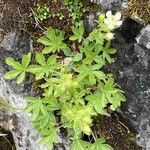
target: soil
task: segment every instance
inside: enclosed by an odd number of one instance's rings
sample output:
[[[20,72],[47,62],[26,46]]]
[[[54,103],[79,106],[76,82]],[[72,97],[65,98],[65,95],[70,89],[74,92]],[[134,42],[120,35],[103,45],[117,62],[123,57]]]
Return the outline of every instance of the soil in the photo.
[[[1,11],[0,20],[0,36],[1,34],[6,34],[14,29],[24,30],[28,32],[32,35],[32,37],[36,39],[41,35],[44,30],[50,26],[65,31],[67,39],[71,31],[71,28],[72,24],[71,19],[69,16],[69,12],[68,8],[64,5],[62,1],[57,2],[57,3],[53,0],[20,0],[1,0],[0,3],[0,13]],[[101,117],[97,118],[95,124],[96,124],[94,127],[97,133],[97,135],[102,136],[108,141],[106,142],[113,146],[115,150],[141,150],[141,148],[135,144],[135,142],[130,138],[135,139],[135,135],[133,134],[132,130],[122,119],[121,115],[117,114],[118,113],[114,113],[109,117]],[[55,16],[40,22],[35,19],[34,10],[36,6],[36,4],[47,4],[47,5],[50,9],[52,14],[56,14],[57,12],[61,12],[64,16],[64,20],[60,20],[59,17]],[[0,149],[3,150],[11,150],[14,146],[12,135],[9,133],[7,137],[7,141],[4,137],[0,137]],[[90,11],[90,6],[89,9]]]
[[[113,112],[110,117],[102,116],[98,117],[96,120],[96,129],[101,137],[104,137],[107,141],[107,143],[111,145],[115,150],[142,150],[142,148],[136,144],[134,140],[135,136],[135,132],[134,130],[120,114],[116,112]]]
[[[5,130],[0,127],[0,131],[2,134],[6,134],[6,136],[0,136],[0,149],[3,150],[16,150],[15,146],[11,132],[9,132]]]
[[[6,34],[12,30],[18,28],[16,29],[24,30],[30,32],[33,34],[39,35],[41,33],[47,28],[51,26],[58,29],[65,31],[65,33],[67,33],[71,31],[71,19],[69,16],[69,11],[67,7],[60,1],[58,2],[46,0],[25,0],[27,1],[21,0],[1,0],[0,5],[0,10],[1,14],[0,19],[0,29],[3,29],[4,34]],[[58,12],[61,12],[64,16],[64,17],[61,21],[58,16],[51,17],[41,22],[37,21],[37,20],[35,17],[35,12],[36,4],[46,4],[49,8],[52,16]]]

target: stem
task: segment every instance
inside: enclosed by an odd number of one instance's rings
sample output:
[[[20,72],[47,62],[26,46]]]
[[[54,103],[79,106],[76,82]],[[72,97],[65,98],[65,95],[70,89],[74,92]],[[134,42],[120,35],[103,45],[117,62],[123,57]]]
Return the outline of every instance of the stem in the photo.
[[[93,137],[94,141],[96,141],[96,138],[92,130],[91,133]]]

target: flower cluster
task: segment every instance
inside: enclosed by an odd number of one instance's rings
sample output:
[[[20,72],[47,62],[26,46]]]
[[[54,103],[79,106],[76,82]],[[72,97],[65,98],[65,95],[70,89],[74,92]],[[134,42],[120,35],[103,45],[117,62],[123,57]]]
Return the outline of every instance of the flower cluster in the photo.
[[[118,12],[114,15],[113,16],[111,11],[108,11],[106,14],[107,19],[106,17],[104,21],[104,22],[107,26],[108,28],[112,30],[118,28],[122,23],[121,18],[121,14],[122,13]]]

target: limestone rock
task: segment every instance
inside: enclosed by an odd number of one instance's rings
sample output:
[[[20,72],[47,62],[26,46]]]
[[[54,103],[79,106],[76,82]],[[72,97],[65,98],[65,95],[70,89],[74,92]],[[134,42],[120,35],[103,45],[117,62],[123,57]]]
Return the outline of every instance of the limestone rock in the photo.
[[[142,29],[140,33],[137,37],[136,39],[138,43],[148,49],[150,49],[150,25],[147,25],[146,27]]]
[[[115,11],[120,11],[122,7],[122,0],[90,0],[91,2],[101,5],[103,10],[106,11],[111,10],[117,12]]]

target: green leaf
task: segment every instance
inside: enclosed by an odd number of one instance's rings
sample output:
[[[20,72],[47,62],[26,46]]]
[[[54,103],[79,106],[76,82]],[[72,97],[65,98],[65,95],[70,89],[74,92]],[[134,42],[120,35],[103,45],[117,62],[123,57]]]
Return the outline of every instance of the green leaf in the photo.
[[[91,84],[92,85],[96,84],[96,79],[94,75],[93,74],[89,74],[89,80]]]
[[[43,54],[48,54],[52,52],[54,52],[58,49],[56,47],[52,46],[50,47],[45,47],[42,51]]]
[[[37,53],[35,58],[38,63],[43,66],[45,65],[45,56],[41,53]]]
[[[106,115],[107,114],[105,108],[107,106],[108,102],[107,97],[106,99],[105,93],[99,92],[95,92],[95,93],[88,96],[85,98],[89,101],[89,105],[90,105],[95,109],[97,113],[104,115]]]
[[[4,78],[7,79],[12,79],[18,76],[22,71],[15,70],[11,70],[11,71],[5,73]]]
[[[50,27],[51,28],[47,28],[49,29],[44,33],[48,38],[49,39],[52,41],[54,36],[55,36],[55,30],[54,29]]]
[[[46,144],[48,148],[48,149],[52,150],[53,146],[53,144],[58,143],[57,133],[56,132],[56,128],[53,127],[53,128],[48,129],[47,131],[45,130],[47,132],[44,133],[43,131],[44,136],[42,140],[41,139],[40,144]]]
[[[92,134],[91,133],[91,131],[90,126],[92,122],[92,118],[95,114],[95,113],[92,109],[92,108],[88,106],[74,105],[76,106],[68,105],[65,104],[62,108],[62,117],[61,119],[65,127],[67,127],[74,130],[74,137],[80,137],[80,136],[82,132],[88,135]]]
[[[38,74],[36,73],[42,72],[43,68],[42,66],[36,65],[30,65],[27,70],[27,72],[33,73],[34,74]]]
[[[106,78],[105,72],[104,74],[102,71],[93,71],[93,74],[100,80],[105,80]]]
[[[61,50],[67,47],[67,46],[64,42],[63,44],[64,36],[61,31],[57,30],[57,31],[51,28],[50,28],[45,32],[43,33],[46,34],[37,41],[45,45],[46,46],[42,51],[43,54],[47,54],[53,52],[51,53],[56,53],[56,52]]]
[[[40,44],[41,43],[46,46],[51,46],[52,45],[50,41],[48,41],[50,40],[45,37],[42,37],[37,40]]]
[[[71,150],[90,150],[90,148],[91,144],[85,141],[78,139],[74,141],[71,147]]]
[[[82,59],[82,53],[76,53],[74,56],[73,61],[76,61],[74,62],[79,61]]]
[[[31,97],[27,97],[25,98],[29,103],[25,109],[26,111],[31,112],[32,112],[32,119],[35,120],[39,117],[39,115],[43,114],[43,115],[47,116],[48,112],[47,113],[47,109],[44,103],[43,104],[44,99],[33,98]]]
[[[31,53],[27,53],[29,54],[23,56],[22,61],[22,65],[26,68],[27,68],[30,62],[31,58]]]
[[[6,60],[7,65],[11,66],[12,67],[17,70],[22,70],[23,68],[23,66],[18,62],[14,61],[14,59],[10,57],[9,56]]]
[[[18,76],[17,81],[18,82],[16,83],[21,84],[25,78],[25,72],[23,72]]]
[[[84,31],[84,26],[82,21],[79,25],[79,27],[72,27],[72,30],[73,34],[69,39],[73,41],[78,40],[79,44],[81,42],[83,37]]]
[[[64,54],[67,56],[72,56],[72,53],[70,48],[68,47],[67,47],[63,49]]]
[[[106,142],[104,139],[100,138],[101,139],[97,139],[94,144],[92,144],[91,150],[113,150],[113,148],[109,145],[104,143]]]

